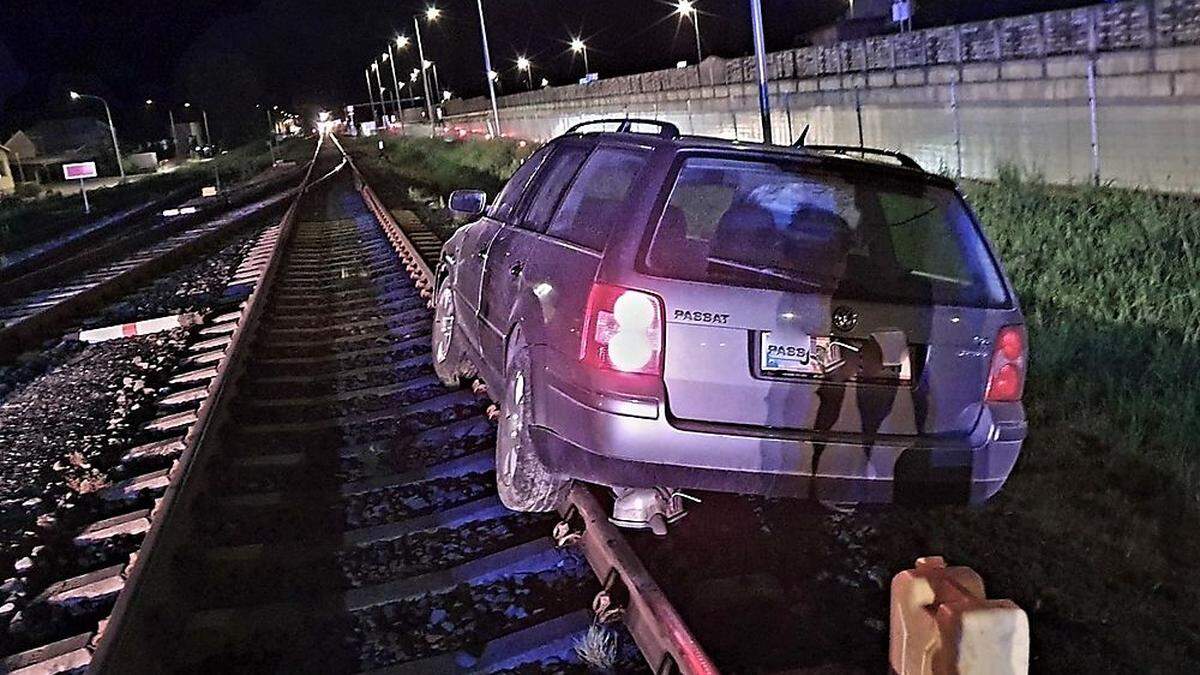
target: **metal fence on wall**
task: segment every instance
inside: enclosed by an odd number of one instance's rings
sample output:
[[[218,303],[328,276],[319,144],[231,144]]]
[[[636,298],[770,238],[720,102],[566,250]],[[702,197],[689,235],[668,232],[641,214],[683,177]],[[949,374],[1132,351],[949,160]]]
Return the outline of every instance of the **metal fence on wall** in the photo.
[[[1200,193],[1200,0],[1133,0],[844,42],[834,46],[791,49],[769,54],[776,138],[792,140],[810,123],[809,141],[872,145],[903,150],[931,168],[974,178],[992,178],[1007,164],[1041,173],[1054,182],[1102,182]],[[709,59],[699,66],[608,78],[585,85],[555,87],[505,96],[501,103],[505,130],[532,138],[549,138],[582,120],[618,115],[651,116],[676,123],[687,133],[755,140],[759,134],[752,59]],[[486,99],[453,102],[447,109],[452,118],[475,124],[487,108]]]
[[[1130,0],[1123,2],[942,27],[843,42],[833,46],[816,46],[773,52],[767,56],[769,75],[772,80],[801,79],[905,68],[1015,60],[1200,43],[1200,0]],[[503,96],[504,106],[531,105],[619,94],[653,93],[709,85],[749,83],[755,79],[753,57],[718,60],[720,72],[712,73],[709,64],[602,79],[592,84],[557,87]],[[450,108],[453,115],[487,110],[487,100],[481,97],[457,102]]]

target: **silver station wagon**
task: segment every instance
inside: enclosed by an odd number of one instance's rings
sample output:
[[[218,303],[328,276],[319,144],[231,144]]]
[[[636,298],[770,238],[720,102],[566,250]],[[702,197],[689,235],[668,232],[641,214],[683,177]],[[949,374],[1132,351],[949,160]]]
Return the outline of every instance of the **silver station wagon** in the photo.
[[[501,410],[495,471],[502,502],[517,510],[550,510],[560,504],[572,480],[610,486],[616,493],[614,522],[659,530],[681,513],[679,490],[694,489],[860,503],[979,503],[998,492],[1013,467],[1027,430],[1021,397],[1027,358],[1025,323],[1013,291],[953,181],[923,171],[905,155],[881,150],[827,146],[776,147],[683,136],[670,124],[630,119],[583,124],[539,149],[521,166],[489,207],[481,191],[457,191],[450,208],[472,219],[445,244],[438,270],[433,348],[437,373],[449,385],[478,374]]]

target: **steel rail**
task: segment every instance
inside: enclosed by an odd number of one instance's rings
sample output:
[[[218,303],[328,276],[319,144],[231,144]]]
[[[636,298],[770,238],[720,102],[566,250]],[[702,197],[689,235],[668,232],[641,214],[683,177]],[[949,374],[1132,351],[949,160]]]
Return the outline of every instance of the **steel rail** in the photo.
[[[559,542],[577,542],[604,589],[597,597],[596,608],[608,613],[617,610],[655,675],[679,672],[683,675],[712,675],[719,671],[689,629],[678,612],[617,528],[610,523],[604,509],[585,486],[577,484],[570,490],[567,501],[561,509],[563,534]],[[360,192],[406,264],[410,276],[427,299],[432,298],[435,281],[434,272],[367,182],[341,144],[334,137],[334,142],[346,157]]]
[[[128,566],[125,586],[118,596],[107,622],[98,632],[90,672],[104,672],[121,649],[137,649],[129,643],[138,638],[124,628],[136,619],[130,616],[131,599],[140,592],[147,592],[155,580],[148,576],[158,569],[160,576],[164,566],[151,567],[159,543],[163,539],[166,525],[181,506],[181,498],[189,484],[198,451],[202,447],[234,392],[233,382],[249,351],[248,347],[253,338],[253,329],[264,309],[270,283],[279,271],[288,242],[295,229],[295,216],[302,198],[311,186],[311,178],[324,138],[318,142],[297,194],[281,219],[281,230],[269,258],[255,281],[254,288],[245,302],[223,358],[217,363],[215,375],[208,386],[208,393],[197,412],[196,419],[185,436],[184,448],[179,458],[172,466],[169,485],[151,513],[151,526],[135,557]]]
[[[293,188],[274,196],[252,201],[283,179],[267,187],[254,190],[239,208],[248,208],[256,203],[260,206],[250,213],[236,214],[236,210],[222,213],[222,209],[214,209],[152,232],[132,235],[61,261],[43,270],[38,270],[8,282],[0,283],[0,297],[15,297],[38,288],[49,288],[51,284],[78,273],[81,268],[102,263],[119,261],[118,251],[129,246],[153,246],[158,236],[165,238],[181,234],[190,227],[198,227],[206,220],[229,218],[229,222],[138,262],[131,267],[67,296],[48,306],[0,328],[0,362],[11,358],[61,329],[81,313],[169,268],[178,261],[219,241],[229,232],[243,226],[264,211],[276,210],[301,188]]]

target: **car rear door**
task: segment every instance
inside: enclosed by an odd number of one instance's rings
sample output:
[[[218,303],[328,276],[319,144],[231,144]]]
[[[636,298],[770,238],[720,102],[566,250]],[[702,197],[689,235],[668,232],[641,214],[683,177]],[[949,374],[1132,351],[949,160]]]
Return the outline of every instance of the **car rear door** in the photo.
[[[513,217],[498,230],[490,246],[488,264],[483,275],[480,314],[482,349],[489,362],[500,363],[504,357],[505,344],[513,318],[514,307],[520,297],[543,281],[535,270],[535,251],[540,233],[544,232],[562,197],[591,149],[592,142],[571,140],[558,142],[518,206]]]
[[[651,274],[671,279],[652,281],[666,305],[664,376],[670,413],[679,420],[846,434],[961,434],[972,430],[982,410],[993,341],[1002,325],[1019,319],[990,253],[962,201],[949,189],[929,187],[919,180],[892,180],[884,176],[851,176],[759,161],[700,158],[683,163],[645,259]]]
[[[483,354],[479,321],[484,276],[487,268],[490,248],[504,221],[515,217],[517,207],[527,187],[551,151],[551,146],[546,146],[530,156],[514,173],[484,217],[467,227],[459,252],[460,259],[455,262],[453,273],[456,303],[456,314],[459,318],[459,329],[473,349],[479,354]]]

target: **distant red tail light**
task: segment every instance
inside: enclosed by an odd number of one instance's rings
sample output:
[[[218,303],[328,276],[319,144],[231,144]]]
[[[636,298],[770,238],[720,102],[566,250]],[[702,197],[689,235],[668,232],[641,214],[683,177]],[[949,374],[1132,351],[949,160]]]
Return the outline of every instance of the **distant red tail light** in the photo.
[[[588,299],[580,357],[583,362],[591,366],[620,372],[659,375],[662,371],[661,363],[663,350],[663,307],[661,299],[649,293],[598,283],[592,286]]]
[[[1023,326],[1014,325],[1001,328],[997,336],[990,369],[985,399],[990,402],[1010,402],[1020,400],[1023,393],[1026,371],[1026,333]]]

